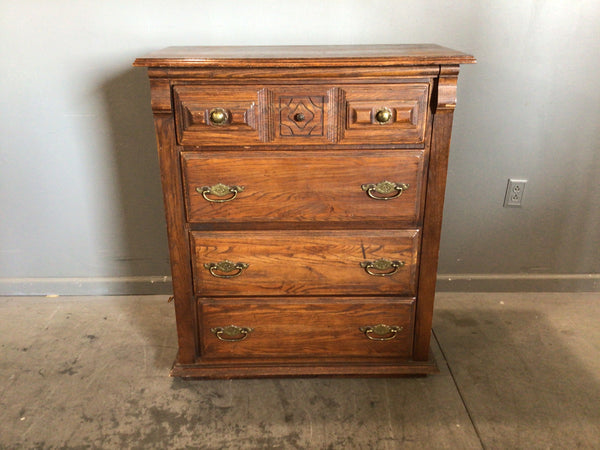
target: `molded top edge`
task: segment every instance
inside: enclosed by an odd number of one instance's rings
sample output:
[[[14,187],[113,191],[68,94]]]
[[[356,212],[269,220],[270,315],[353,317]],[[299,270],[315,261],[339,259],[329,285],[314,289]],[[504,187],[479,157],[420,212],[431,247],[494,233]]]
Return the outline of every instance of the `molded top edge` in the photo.
[[[136,59],[133,65],[140,67],[188,68],[193,67],[350,67],[373,66],[424,65],[435,65],[475,63],[475,58],[470,55],[434,44],[390,44],[386,45],[338,45],[316,46],[299,45],[295,46],[179,46],[166,48]]]

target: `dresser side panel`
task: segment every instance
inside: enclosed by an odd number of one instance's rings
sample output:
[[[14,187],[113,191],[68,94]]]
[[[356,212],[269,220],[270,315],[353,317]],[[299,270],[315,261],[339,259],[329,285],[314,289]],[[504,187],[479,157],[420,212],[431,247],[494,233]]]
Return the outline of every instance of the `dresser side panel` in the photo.
[[[163,191],[170,257],[179,349],[177,360],[182,364],[193,363],[196,355],[195,322],[195,305],[193,292],[189,248],[185,220],[181,176],[178,151],[175,141],[175,131],[173,118],[171,114],[160,114],[155,113],[154,118]]]

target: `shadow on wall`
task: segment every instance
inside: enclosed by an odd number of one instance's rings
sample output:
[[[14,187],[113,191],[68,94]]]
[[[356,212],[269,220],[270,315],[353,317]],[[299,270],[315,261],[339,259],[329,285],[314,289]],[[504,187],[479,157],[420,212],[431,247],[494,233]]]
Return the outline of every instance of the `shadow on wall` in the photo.
[[[105,103],[107,120],[110,128],[109,133],[112,142],[113,158],[120,197],[121,221],[123,228],[121,232],[125,245],[122,254],[114,256],[114,265],[118,268],[118,273],[131,279],[131,283],[125,283],[127,294],[141,294],[150,293],[159,294],[171,292],[171,283],[163,279],[170,274],[170,270],[166,228],[152,113],[150,106],[150,88],[145,70],[131,68],[106,81],[101,88],[101,93]]]

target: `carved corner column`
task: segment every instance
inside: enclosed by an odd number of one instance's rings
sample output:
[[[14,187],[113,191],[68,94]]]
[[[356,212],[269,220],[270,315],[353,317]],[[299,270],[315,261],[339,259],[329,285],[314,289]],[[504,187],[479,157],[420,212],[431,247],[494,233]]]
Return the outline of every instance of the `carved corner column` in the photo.
[[[418,298],[416,313],[416,324],[414,346],[414,359],[418,361],[426,361],[429,357],[431,331],[439,252],[439,245],[441,232],[448,160],[454,110],[456,105],[457,84],[459,69],[458,65],[440,66],[440,73],[437,83],[437,96],[434,103],[433,133],[431,137],[429,167],[426,196],[426,214],[424,218],[419,279]]]

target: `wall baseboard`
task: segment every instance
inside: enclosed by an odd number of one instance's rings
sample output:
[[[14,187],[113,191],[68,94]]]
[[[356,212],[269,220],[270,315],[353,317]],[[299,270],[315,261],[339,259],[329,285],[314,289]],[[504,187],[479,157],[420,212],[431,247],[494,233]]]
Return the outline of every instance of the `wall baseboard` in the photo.
[[[172,294],[171,276],[132,276],[130,277],[103,277],[69,278],[0,278],[0,296],[35,296],[58,295],[129,295]]]
[[[126,277],[51,278],[0,278],[0,296],[93,295],[131,295],[172,294],[171,276],[133,276]],[[437,290],[445,292],[600,292],[600,274],[439,274],[437,280]]]
[[[437,290],[449,292],[596,292],[600,291],[600,274],[592,273],[588,274],[438,274],[437,281]]]

